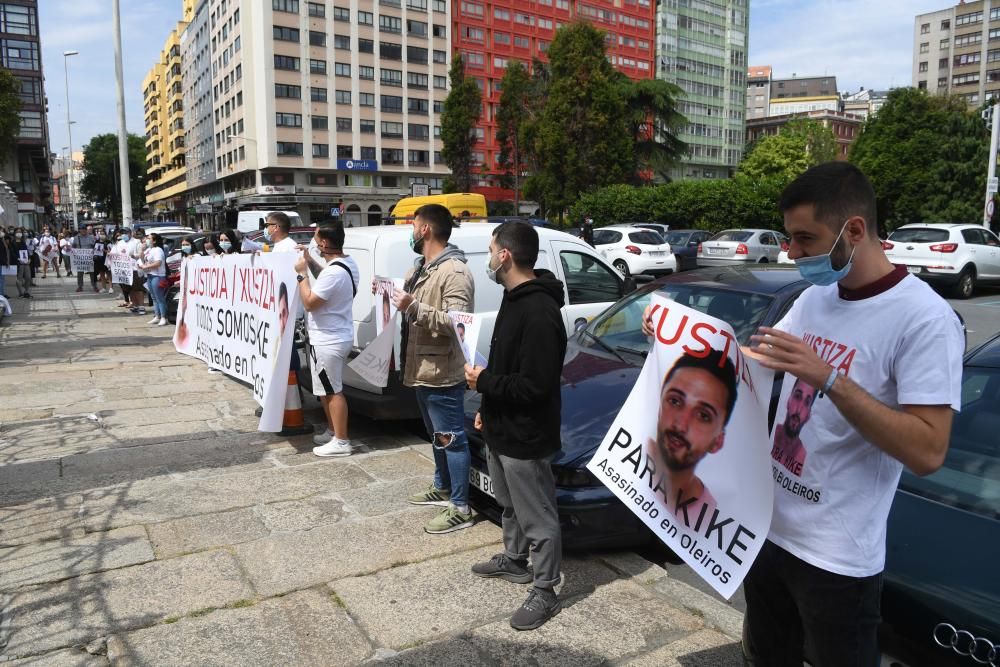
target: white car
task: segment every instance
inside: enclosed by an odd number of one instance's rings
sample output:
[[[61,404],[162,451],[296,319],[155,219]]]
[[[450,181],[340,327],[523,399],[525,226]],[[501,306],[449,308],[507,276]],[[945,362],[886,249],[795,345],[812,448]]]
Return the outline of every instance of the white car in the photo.
[[[932,284],[949,287],[956,298],[965,299],[972,297],[977,283],[1000,284],[1000,239],[991,231],[980,225],[955,223],[936,223],[932,224],[911,224],[902,226],[893,231],[883,243],[886,255],[894,264],[905,264],[910,272]]]
[[[733,229],[720,232],[707,241],[699,245],[697,255],[697,266],[702,267],[744,265],[750,263],[769,263],[778,262],[781,251],[787,249],[787,242],[781,233],[765,229]]]
[[[655,230],[629,225],[611,225],[594,230],[594,247],[624,276],[643,274],[667,274],[677,271],[677,263],[670,245]]]

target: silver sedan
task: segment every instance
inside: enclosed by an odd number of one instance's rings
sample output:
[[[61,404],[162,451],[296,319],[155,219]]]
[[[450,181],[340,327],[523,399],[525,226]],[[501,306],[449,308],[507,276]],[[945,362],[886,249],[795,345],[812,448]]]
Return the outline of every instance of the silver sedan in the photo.
[[[781,233],[765,229],[735,229],[720,232],[708,240],[699,245],[697,253],[697,266],[703,267],[740,265],[750,263],[776,263],[782,250],[788,248],[785,238]]]

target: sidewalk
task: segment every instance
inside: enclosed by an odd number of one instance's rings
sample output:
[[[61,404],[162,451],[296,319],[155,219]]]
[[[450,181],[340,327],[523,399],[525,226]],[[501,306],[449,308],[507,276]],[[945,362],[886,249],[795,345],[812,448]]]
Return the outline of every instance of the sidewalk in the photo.
[[[398,424],[352,419],[352,437],[363,443],[362,452],[344,459],[316,459],[310,437],[286,438],[257,432],[250,390],[172,349],[172,327],[155,327],[115,306],[117,297],[75,292],[76,280],[49,277],[33,290],[34,300],[11,299],[14,313],[0,324],[0,661],[36,666],[93,665],[621,665],[738,666],[741,615],[629,552],[572,555],[564,560],[563,612],[536,632],[517,633],[507,621],[526,595],[526,587],[472,576],[469,565],[498,551],[501,531],[490,522],[440,537],[421,530],[436,509],[408,506],[404,497],[428,485],[433,469],[430,446]],[[307,420],[322,419],[316,401],[307,399]]]

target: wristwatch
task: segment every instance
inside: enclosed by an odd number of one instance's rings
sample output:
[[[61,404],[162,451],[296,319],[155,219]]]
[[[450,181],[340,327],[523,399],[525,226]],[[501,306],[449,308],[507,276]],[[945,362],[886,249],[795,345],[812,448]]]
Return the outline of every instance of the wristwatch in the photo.
[[[297,274],[297,280],[300,284],[302,282],[306,279],[306,276],[301,274]]]

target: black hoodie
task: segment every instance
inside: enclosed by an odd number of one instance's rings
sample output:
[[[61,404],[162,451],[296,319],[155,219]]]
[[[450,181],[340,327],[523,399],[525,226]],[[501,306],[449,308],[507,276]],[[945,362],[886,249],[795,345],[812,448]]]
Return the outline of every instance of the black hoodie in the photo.
[[[483,396],[481,412],[486,443],[496,453],[518,459],[537,459],[549,456],[560,449],[560,427],[561,399],[560,376],[567,343],[567,336],[560,309],[564,303],[563,285],[550,271],[536,270],[536,277],[505,293],[496,319],[487,367],[479,375],[476,388]]]

